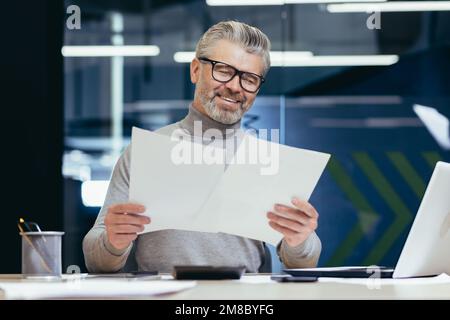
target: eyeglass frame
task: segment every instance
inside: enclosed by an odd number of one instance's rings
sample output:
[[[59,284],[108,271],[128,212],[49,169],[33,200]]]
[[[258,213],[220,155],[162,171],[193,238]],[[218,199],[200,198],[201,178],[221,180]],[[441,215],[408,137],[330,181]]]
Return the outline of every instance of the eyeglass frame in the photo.
[[[227,83],[233,80],[237,74],[239,77],[239,83],[242,89],[247,92],[250,93],[254,93],[258,92],[262,85],[265,81],[265,78],[257,74],[251,72],[243,71],[240,70],[236,68],[235,67],[223,62],[214,60],[204,57],[199,57],[198,60],[202,62],[207,62],[211,63],[212,66],[211,71],[211,75],[214,80],[219,82],[222,83]],[[234,74],[229,80],[225,81],[219,80],[214,77],[214,68],[217,63],[220,63],[225,65],[233,69],[234,69],[235,73]],[[261,81],[258,87],[255,91],[251,91],[244,88],[242,84],[242,74],[250,74],[258,77]]]

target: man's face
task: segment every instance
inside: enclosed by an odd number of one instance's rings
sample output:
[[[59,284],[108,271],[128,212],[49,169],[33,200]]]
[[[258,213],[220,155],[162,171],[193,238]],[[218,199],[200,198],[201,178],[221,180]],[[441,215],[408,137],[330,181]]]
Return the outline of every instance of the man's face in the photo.
[[[243,114],[249,110],[255,99],[257,93],[249,93],[242,88],[239,81],[239,76],[237,75],[227,83],[222,83],[217,81],[212,78],[212,63],[202,63],[196,58],[191,64],[191,81],[196,84],[194,104],[200,111],[216,121],[226,124],[231,124],[236,122],[242,118]],[[222,62],[232,66],[239,70],[261,75],[264,67],[263,58],[257,55],[248,53],[238,45],[226,40],[219,40],[206,58],[213,60]]]

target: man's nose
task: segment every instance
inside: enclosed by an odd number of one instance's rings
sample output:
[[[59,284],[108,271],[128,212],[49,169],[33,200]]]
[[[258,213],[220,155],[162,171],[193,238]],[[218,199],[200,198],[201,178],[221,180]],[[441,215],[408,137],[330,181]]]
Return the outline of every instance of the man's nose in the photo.
[[[240,92],[242,88],[241,89],[239,75],[237,75],[234,77],[229,82],[225,83],[226,87],[230,89],[231,91],[236,92]]]

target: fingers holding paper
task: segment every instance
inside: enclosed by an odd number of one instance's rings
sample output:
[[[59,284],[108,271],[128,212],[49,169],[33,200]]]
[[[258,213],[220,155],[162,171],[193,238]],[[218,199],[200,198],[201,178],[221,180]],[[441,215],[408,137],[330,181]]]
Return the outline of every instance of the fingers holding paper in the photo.
[[[283,238],[289,246],[294,247],[299,245],[305,241],[310,235],[313,232],[317,229],[319,216],[316,210],[309,202],[301,200],[297,198],[293,198],[292,203],[293,206],[288,206],[281,204],[275,204],[273,209],[266,214],[269,220],[269,225],[275,230],[283,234],[284,238]]]
[[[145,213],[145,207],[139,204],[123,203],[124,204],[119,204],[109,207],[104,221],[106,229],[108,241],[110,242],[113,247],[120,250],[128,247],[132,241],[136,240],[138,233],[144,230],[144,225],[149,224],[150,222],[150,218],[141,214]]]

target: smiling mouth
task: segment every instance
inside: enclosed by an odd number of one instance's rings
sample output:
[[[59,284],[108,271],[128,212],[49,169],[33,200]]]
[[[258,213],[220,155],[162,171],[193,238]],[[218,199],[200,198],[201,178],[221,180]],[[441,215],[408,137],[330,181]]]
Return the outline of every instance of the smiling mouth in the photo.
[[[219,98],[227,102],[232,103],[240,103],[240,101],[239,100],[235,100],[230,98],[221,96],[222,95],[217,95]]]

